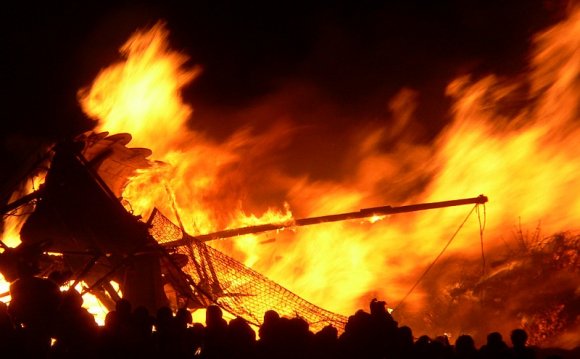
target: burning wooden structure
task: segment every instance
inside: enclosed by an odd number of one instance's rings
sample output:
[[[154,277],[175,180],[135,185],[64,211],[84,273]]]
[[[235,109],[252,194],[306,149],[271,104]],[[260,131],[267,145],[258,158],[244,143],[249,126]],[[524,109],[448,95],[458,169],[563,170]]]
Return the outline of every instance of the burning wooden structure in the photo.
[[[298,316],[305,319],[315,331],[329,324],[341,329],[347,321],[344,316],[325,310],[309,302],[240,262],[204,243],[211,240],[286,228],[468,204],[482,204],[488,201],[485,196],[458,200],[397,207],[388,206],[369,208],[354,212],[294,220],[286,223],[266,224],[192,236],[155,209],[147,221],[126,210],[120,201],[121,191],[128,177],[138,169],[146,166],[150,150],[125,147],[132,137],[127,134],[109,135],[102,133],[82,136],[74,141],[58,144],[51,152],[50,168],[40,189],[8,205],[2,214],[33,201],[36,207],[21,229],[22,244],[16,249],[6,247],[0,264],[3,274],[10,279],[17,277],[18,265],[37,266],[42,276],[58,270],[68,271],[75,283],[83,281],[91,292],[111,309],[119,295],[110,282],[119,282],[122,295],[136,306],[144,306],[153,311],[164,305],[194,309],[216,304],[234,315],[243,317],[251,323],[260,324],[263,313],[273,308],[284,316]]]

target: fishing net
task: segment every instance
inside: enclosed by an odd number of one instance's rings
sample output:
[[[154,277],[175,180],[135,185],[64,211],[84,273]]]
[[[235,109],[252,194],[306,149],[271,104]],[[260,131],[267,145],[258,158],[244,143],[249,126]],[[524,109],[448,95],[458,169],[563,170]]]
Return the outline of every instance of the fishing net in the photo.
[[[272,309],[278,312],[280,316],[291,317],[299,317],[307,321],[314,333],[331,324],[342,333],[347,317],[323,309],[309,302],[273,281],[229,256],[185,233],[177,226],[159,212],[155,211],[150,219],[150,234],[161,244],[173,242],[178,239],[186,239],[183,244],[174,248],[175,252],[188,256],[188,263],[181,269],[192,279],[193,291],[204,296],[210,301],[217,304],[232,315],[239,316],[256,325],[260,325],[265,312]]]

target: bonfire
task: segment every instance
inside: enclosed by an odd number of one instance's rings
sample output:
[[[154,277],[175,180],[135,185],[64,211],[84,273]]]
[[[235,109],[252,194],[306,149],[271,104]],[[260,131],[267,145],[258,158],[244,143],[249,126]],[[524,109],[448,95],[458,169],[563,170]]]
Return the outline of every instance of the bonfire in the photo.
[[[429,147],[405,138],[387,151],[381,144],[401,132],[401,128],[375,128],[357,133],[351,146],[349,174],[333,180],[311,180],[308,176],[288,173],[282,164],[267,156],[297,131],[286,122],[263,129],[244,128],[223,141],[215,141],[191,126],[192,106],[183,102],[180,91],[203,72],[200,67],[188,67],[187,56],[170,48],[169,35],[163,23],[136,32],[121,48],[121,60],[102,70],[93,83],[78,92],[79,100],[86,115],[95,120],[95,130],[82,136],[80,151],[88,162],[87,169],[98,163],[99,183],[112,203],[89,216],[94,222],[102,215],[139,220],[145,226],[129,224],[131,234],[161,227],[161,231],[148,233],[158,241],[145,240],[140,248],[130,248],[127,253],[162,249],[163,235],[174,240],[238,228],[272,223],[285,224],[294,220],[381,206],[386,202],[394,206],[470,197],[474,192],[488,195],[491,202],[470,212],[460,207],[351,221],[280,231],[274,230],[261,235],[248,234],[201,245],[194,241],[183,251],[164,253],[163,275],[175,274],[188,290],[173,289],[176,294],[206,305],[195,292],[216,292],[239,284],[234,276],[217,289],[212,287],[210,266],[201,278],[188,279],[182,262],[185,255],[191,267],[222,254],[240,264],[239,270],[259,274],[325,309],[330,322],[338,323],[374,298],[386,299],[400,324],[410,324],[415,331],[435,335],[446,333],[453,337],[468,331],[480,336],[496,327],[506,331],[518,326],[529,328],[535,344],[578,346],[578,236],[575,231],[580,205],[580,181],[578,107],[580,93],[579,68],[580,10],[572,9],[566,20],[535,36],[528,69],[516,78],[504,78],[491,74],[481,77],[462,75],[447,85],[453,119]],[[48,165],[52,158],[43,156],[10,203],[27,202],[4,217],[5,252],[18,245],[22,226],[36,202],[19,199],[41,188]],[[413,90],[404,88],[388,105],[402,127],[413,121]],[[106,255],[113,250],[96,241],[99,251],[87,254],[111,259],[111,271],[125,261]],[[101,270],[100,275],[79,284],[86,293],[93,291],[108,272]],[[281,204],[263,200],[267,195],[283,193]],[[547,235],[523,236],[524,231],[538,227]],[[244,291],[227,295],[232,301],[244,298]],[[113,283],[106,293],[121,296]],[[93,265],[90,257],[83,262],[88,271]],[[261,191],[261,199],[250,196]]]

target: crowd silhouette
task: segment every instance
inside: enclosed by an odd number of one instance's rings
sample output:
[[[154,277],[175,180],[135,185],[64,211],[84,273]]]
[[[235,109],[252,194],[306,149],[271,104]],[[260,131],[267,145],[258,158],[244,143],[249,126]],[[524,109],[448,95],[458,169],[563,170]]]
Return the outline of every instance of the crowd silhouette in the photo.
[[[133,308],[129,301],[122,299],[117,302],[115,309],[106,315],[104,326],[98,326],[93,316],[84,308],[82,296],[74,290],[60,292],[57,284],[49,280],[31,276],[18,279],[11,287],[12,300],[9,305],[0,304],[0,356],[6,358],[141,358],[263,359],[342,358],[379,359],[383,358],[406,359],[432,358],[447,359],[497,359],[568,358],[577,357],[578,352],[562,351],[558,354],[550,354],[527,345],[527,333],[522,329],[512,330],[509,346],[498,332],[490,333],[485,344],[477,348],[471,335],[460,335],[452,345],[447,337],[416,336],[408,326],[399,326],[387,310],[385,302],[374,300],[370,303],[370,311],[359,310],[350,317],[343,331],[328,325],[314,334],[309,328],[309,324],[302,318],[283,318],[274,310],[267,311],[257,331],[245,320],[238,317],[227,322],[220,307],[213,305],[206,308],[205,324],[193,322],[191,313],[183,308],[174,313],[169,307],[159,308],[155,314],[142,307]]]

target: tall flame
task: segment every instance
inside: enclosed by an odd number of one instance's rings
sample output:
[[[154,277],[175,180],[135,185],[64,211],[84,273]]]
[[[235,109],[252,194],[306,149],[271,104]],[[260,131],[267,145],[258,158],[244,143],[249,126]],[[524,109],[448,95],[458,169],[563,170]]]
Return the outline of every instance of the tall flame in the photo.
[[[468,218],[446,255],[477,259],[483,248],[488,255],[500,256],[507,242],[514,241],[509,235],[518,225],[527,230],[539,226],[546,233],[575,229],[580,209],[580,180],[578,108],[580,92],[580,11],[575,9],[568,19],[536,37],[535,48],[528,73],[516,78],[502,78],[492,75],[478,79],[467,76],[457,78],[448,85],[447,93],[453,101],[453,120],[431,146],[419,146],[406,137],[390,151],[383,150],[382,142],[402,132],[413,122],[414,98],[412,90],[405,89],[391,101],[390,109],[399,120],[394,128],[377,128],[354,138],[349,159],[355,163],[348,176],[338,181],[310,181],[307,175],[297,176],[286,173],[280,164],[262,159],[279,139],[293,134],[286,125],[275,126],[264,134],[256,135],[247,129],[240,130],[223,143],[218,143],[187,127],[192,110],[181,98],[180,92],[200,71],[196,68],[186,68],[187,58],[169,49],[167,32],[161,24],[135,34],[120,50],[126,59],[101,71],[91,87],[81,92],[81,103],[86,113],[98,119],[100,130],[132,133],[135,145],[151,148],[158,162],[131,179],[122,194],[135,212],[147,215],[153,207],[181,222],[190,233],[195,234],[253,223],[288,220],[292,212],[310,216],[344,212],[377,205],[427,202],[468,197],[484,193],[491,199],[486,212]],[[397,306],[469,213],[470,208],[450,208],[389,217],[375,223],[335,223],[272,234],[276,239],[266,241],[259,235],[212,243],[313,302],[346,315],[365,305],[371,297],[382,297]],[[258,182],[266,194],[284,192],[287,207],[279,211],[269,210],[257,216],[248,214],[246,209],[255,207],[244,186]],[[408,310],[420,312],[431,299],[420,286],[404,302]],[[479,235],[486,220],[485,243],[481,244]]]
[[[115,133],[131,130],[134,145],[150,147],[161,156],[175,149],[175,134],[182,131],[192,111],[190,107],[182,102],[179,91],[185,85],[193,80],[200,71],[196,68],[183,71],[182,66],[187,61],[187,57],[169,50],[167,42],[168,33],[160,22],[148,32],[140,32],[134,35],[120,50],[127,60],[125,62],[114,65],[99,75],[99,80],[92,85],[89,93],[81,94],[83,109],[89,116],[106,119],[106,123],[100,123],[97,129],[103,129]],[[159,140],[146,142],[154,132]]]

